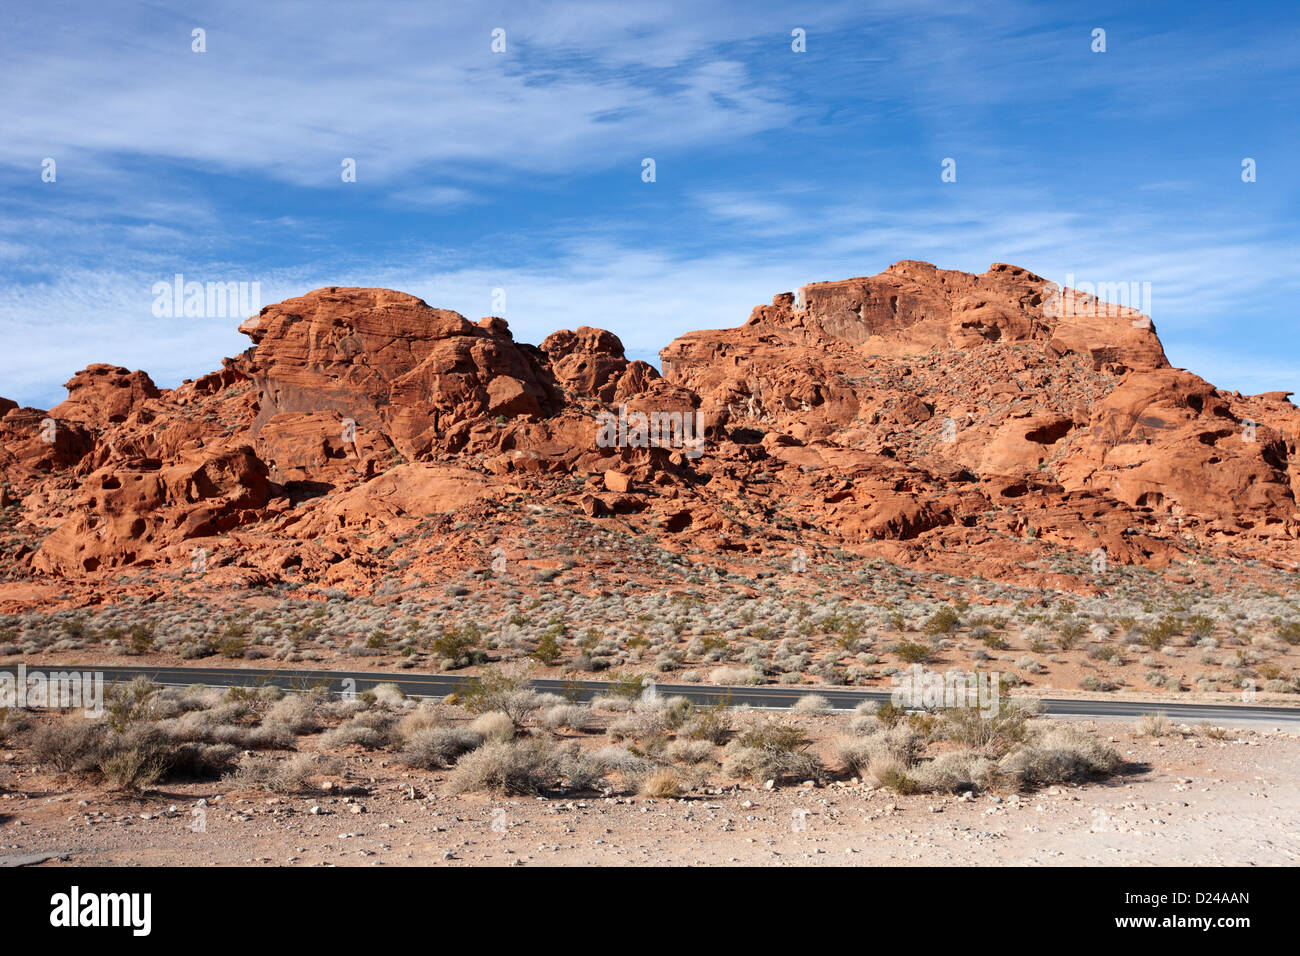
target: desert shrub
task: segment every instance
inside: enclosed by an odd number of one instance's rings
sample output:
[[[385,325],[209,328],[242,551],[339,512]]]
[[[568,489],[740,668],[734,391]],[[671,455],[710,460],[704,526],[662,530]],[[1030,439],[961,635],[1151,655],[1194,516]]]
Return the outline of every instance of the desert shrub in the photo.
[[[0,707],[0,745],[8,744],[9,739],[27,729],[28,723],[25,715],[21,710],[11,707]]]
[[[406,699],[406,695],[395,683],[385,682],[376,685],[367,692],[373,702],[383,706],[392,707],[400,707]]]
[[[794,725],[777,723],[758,723],[745,730],[739,737],[740,746],[787,751],[795,751],[805,749],[811,742],[803,729]]]
[[[567,789],[577,791],[595,791],[605,787],[604,769],[599,762],[589,755],[582,752],[575,741],[561,748],[557,752],[558,757],[556,769],[558,775],[566,781]]]
[[[1141,715],[1135,727],[1136,733],[1142,736],[1161,737],[1168,733],[1171,725],[1167,717],[1162,714],[1154,713]]]
[[[550,665],[555,663],[562,657],[562,649],[559,641],[564,635],[564,628],[562,624],[557,624],[545,631],[530,655],[536,660],[543,664]]]
[[[867,776],[876,786],[893,790],[904,795],[916,792],[917,788],[916,782],[910,775],[908,766],[896,758],[886,755],[882,755],[871,762],[867,769]]]
[[[634,702],[631,711],[623,718],[613,723],[608,729],[609,736],[615,740],[654,737],[679,728],[692,712],[693,707],[684,697],[665,698],[643,698]]]
[[[733,728],[731,717],[728,707],[729,700],[725,698],[705,707],[696,707],[690,719],[679,729],[679,736],[692,740],[706,741],[712,744],[724,744],[731,735]]]
[[[263,724],[283,726],[293,736],[313,734],[320,730],[320,723],[316,716],[317,700],[310,695],[296,694],[282,697],[269,708],[263,718]]]
[[[1087,632],[1087,625],[1082,621],[1070,619],[1061,621],[1056,624],[1058,646],[1063,650],[1067,651],[1073,648],[1077,643]],[[1034,650],[1041,650],[1035,646]]]
[[[232,778],[237,785],[284,794],[300,793],[316,789],[312,784],[313,777],[335,772],[338,765],[332,761],[323,761],[311,754],[298,754],[285,759],[256,756],[248,757],[241,761]]]
[[[1276,662],[1266,661],[1258,664],[1255,668],[1259,676],[1267,680],[1275,680],[1284,678],[1284,671]]]
[[[780,779],[786,777],[819,777],[822,768],[815,756],[806,751],[811,741],[799,727],[769,722],[753,726],[744,732],[727,747],[722,771],[730,776],[746,777],[752,780]]]
[[[616,697],[620,697],[630,701],[637,699],[645,692],[646,685],[651,680],[647,675],[635,672],[623,672],[612,676],[609,686],[608,693]]]
[[[886,700],[875,709],[874,714],[876,721],[887,726],[892,726],[907,718],[907,709],[891,700]],[[864,702],[866,706],[871,706],[869,702]]]
[[[236,658],[243,657],[247,649],[247,637],[241,634],[227,634],[220,639],[216,646],[217,653],[228,658]]]
[[[1183,622],[1173,615],[1165,615],[1156,622],[1146,627],[1142,635],[1142,643],[1148,647],[1158,650],[1174,638],[1184,634],[1185,628]]]
[[[682,794],[683,788],[680,780],[675,772],[667,768],[661,768],[652,772],[642,780],[639,789],[640,795],[656,798],[676,798]]]
[[[470,724],[470,730],[480,735],[486,740],[496,742],[506,742],[512,740],[516,735],[516,726],[509,716],[499,711],[490,711],[479,716]]]
[[[167,769],[166,753],[142,740],[138,740],[133,743],[123,743],[114,747],[101,758],[98,767],[107,784],[114,789],[127,790],[137,790],[155,783],[162,778]]]
[[[868,775],[870,766],[874,760],[887,757],[899,762],[906,768],[916,761],[924,745],[923,739],[910,727],[902,724],[887,727],[878,723],[869,735],[840,738],[836,743],[836,756],[845,766],[846,770],[854,775],[864,777]]]
[[[948,634],[959,627],[961,622],[957,611],[950,607],[945,606],[936,611],[924,624],[923,629],[929,635]]]
[[[973,706],[948,708],[941,713],[942,733],[948,739],[992,759],[1000,758],[1027,739],[1029,722],[1040,710],[1037,702],[1000,700],[997,706],[985,709]]]
[[[753,685],[761,683],[763,679],[762,674],[753,667],[721,666],[713,669],[710,675],[710,683],[725,685]]]
[[[408,766],[421,769],[429,769],[452,766],[458,758],[482,745],[484,741],[484,736],[467,728],[445,727],[433,727],[416,730],[407,737],[399,759]]]
[[[1083,689],[1098,692],[1109,692],[1116,689],[1117,685],[1110,681],[1091,674],[1086,676],[1081,680],[1080,685]]]
[[[629,713],[628,715],[612,722],[606,729],[606,735],[613,741],[622,741],[637,738],[651,732],[642,716]]]
[[[555,731],[563,728],[584,732],[595,729],[597,719],[590,708],[576,704],[559,704],[546,708],[540,715],[539,724],[547,730]]]
[[[601,694],[593,697],[590,703],[591,709],[616,712],[626,712],[630,710],[633,702],[630,698],[609,694]]]
[[[1292,621],[1285,621],[1279,618],[1274,620],[1275,636],[1278,640],[1283,641],[1289,645],[1300,645],[1300,622]]]
[[[235,765],[239,752],[238,748],[229,744],[212,744],[188,742],[177,744],[168,755],[167,775],[194,777],[198,778],[222,775]]]
[[[451,793],[489,791],[515,795],[533,795],[541,793],[557,777],[557,758],[550,744],[542,740],[528,739],[507,741],[491,741],[461,757],[448,777],[448,787]]]
[[[467,681],[456,693],[457,700],[474,715],[498,712],[506,715],[516,729],[522,727],[541,704],[540,696],[532,687],[530,678],[526,670],[514,668],[501,668]]]
[[[475,623],[471,622],[446,629],[430,642],[430,648],[433,653],[445,661],[449,661],[452,668],[465,666],[470,663],[472,651],[480,641],[483,632]]]
[[[186,710],[177,717],[160,720],[157,725],[175,740],[197,742],[217,742],[217,734],[224,728],[229,728],[231,732],[242,733],[249,727],[245,720],[250,710],[246,702],[228,702],[224,700],[204,709]]]
[[[267,724],[262,726],[219,725],[213,728],[211,732],[205,739],[210,742],[229,744],[246,750],[289,750],[295,747],[295,735],[287,726],[276,724]]]
[[[149,626],[140,622],[131,625],[129,632],[129,646],[132,653],[137,654],[145,654],[154,648],[154,634]]]
[[[655,764],[639,754],[635,754],[623,747],[608,746],[600,749],[591,758],[604,772],[617,773],[631,789],[637,787],[642,779],[654,770]]]
[[[903,639],[896,644],[894,649],[896,654],[907,663],[920,664],[929,662],[933,655],[932,649],[927,644],[907,639]]]
[[[138,677],[129,682],[117,682],[106,688],[104,704],[108,725],[111,730],[119,733],[125,731],[131,724],[154,717],[152,703],[155,692],[160,689],[143,677]]]
[[[395,717],[391,714],[381,711],[360,713],[341,725],[325,733],[321,738],[323,747],[332,748],[348,746],[358,746],[368,749],[377,749],[387,746],[392,742],[394,734]]]
[[[698,764],[712,759],[715,751],[715,745],[707,740],[700,740],[678,739],[669,744],[666,749],[666,754],[671,761],[689,764]]]
[[[398,720],[393,732],[397,739],[404,742],[409,740],[416,733],[441,726],[443,722],[434,706],[427,703],[409,711]]]
[[[803,714],[828,714],[832,709],[829,702],[823,695],[809,694],[799,698],[791,708],[792,712]]]
[[[996,762],[974,751],[964,750],[944,753],[932,760],[921,762],[906,771],[920,792],[953,793],[975,789],[989,789],[998,783],[998,771]]]
[[[99,759],[98,768],[108,785],[116,789],[137,790],[151,785],[176,772],[204,773],[215,768],[205,760],[211,756],[219,767],[233,754],[233,748],[224,746],[210,752],[206,746],[192,743],[178,743],[156,725],[134,725],[121,734],[110,734],[105,741]]]
[[[1095,775],[1107,775],[1117,771],[1122,762],[1118,753],[1083,731],[1066,725],[1054,725],[1042,730],[1025,745],[1003,757],[998,766],[1000,771],[1021,786],[1036,786],[1062,782],[1079,781]]]
[[[657,709],[661,720],[667,729],[676,730],[682,727],[691,717],[696,709],[686,697],[674,696],[662,700]],[[635,710],[650,705],[650,702],[639,702]]]
[[[33,759],[39,764],[52,766],[60,772],[84,772],[96,767],[102,755],[106,736],[105,722],[70,716],[53,722],[38,724],[29,732],[26,743]]]

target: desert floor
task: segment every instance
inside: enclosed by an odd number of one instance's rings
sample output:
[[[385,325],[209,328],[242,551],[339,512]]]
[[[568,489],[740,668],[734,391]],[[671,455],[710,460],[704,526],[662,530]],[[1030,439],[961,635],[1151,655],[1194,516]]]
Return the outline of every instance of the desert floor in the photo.
[[[142,796],[128,796],[85,785],[73,777],[22,769],[11,760],[0,771],[0,864],[89,865],[439,865],[897,865],[1296,865],[1300,860],[1300,736],[1270,727],[1231,729],[1217,741],[1200,729],[1178,724],[1164,738],[1139,737],[1130,723],[1094,722],[1087,726],[1112,742],[1129,763],[1126,772],[1112,780],[1006,796],[903,796],[850,782],[778,788],[745,785],[669,800],[629,797],[573,799],[508,798],[489,795],[433,796],[442,774],[413,772],[371,754],[349,756],[344,780],[310,797],[279,797],[252,790],[223,790],[229,783],[166,786]]]

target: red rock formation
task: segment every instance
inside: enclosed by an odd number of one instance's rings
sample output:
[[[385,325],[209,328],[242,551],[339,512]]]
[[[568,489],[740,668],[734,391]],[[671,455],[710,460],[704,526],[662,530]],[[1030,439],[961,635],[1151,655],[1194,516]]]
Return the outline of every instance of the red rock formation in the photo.
[[[475,325],[455,312],[431,308],[415,297],[389,290],[329,288],[267,307],[239,327],[256,345],[247,367],[259,390],[260,412],[251,429],[256,435],[274,415],[331,413],[381,435],[409,460],[428,456],[436,449],[453,451],[463,449],[483,417],[539,417],[557,412],[563,403],[551,379],[531,354],[515,345],[502,319],[488,318]],[[285,459],[282,467],[295,467],[300,463]]]
[[[433,522],[509,525],[521,502],[579,521],[611,522],[680,550],[787,554],[791,546],[837,547],[948,573],[1058,584],[1059,574],[1026,571],[1050,549],[1105,553],[1109,560],[1161,566],[1198,550],[1293,563],[1297,558],[1300,412],[1282,392],[1243,398],[1169,366],[1149,319],[1059,291],[1024,269],[998,264],[978,276],[902,261],[878,276],[812,284],[757,308],[740,328],[684,335],[662,350],[663,377],[645,362],[628,361],[615,334],[586,327],[552,333],[538,348],[517,344],[501,318],[474,322],[396,291],[331,287],[268,307],[240,326],[255,346],[217,371],[172,390],[156,388],[145,373],[95,364],[68,381],[69,398],[47,413],[0,400],[0,507],[13,517],[0,568],[7,579],[72,576],[86,593],[119,589],[122,572],[161,565],[182,572],[200,548],[228,584],[270,583],[291,572],[318,584],[362,590],[398,568],[425,581],[460,559],[457,533],[444,523],[440,548],[418,546]],[[701,415],[708,440],[701,457],[678,445],[615,445],[599,440],[601,415]],[[379,548],[402,549],[399,565],[374,558]]]
[[[141,371],[130,372],[124,368],[101,364],[94,364],[79,372],[65,385],[69,392],[68,398],[48,412],[52,418],[92,424],[121,422],[146,399],[158,397],[160,393],[148,375]]]

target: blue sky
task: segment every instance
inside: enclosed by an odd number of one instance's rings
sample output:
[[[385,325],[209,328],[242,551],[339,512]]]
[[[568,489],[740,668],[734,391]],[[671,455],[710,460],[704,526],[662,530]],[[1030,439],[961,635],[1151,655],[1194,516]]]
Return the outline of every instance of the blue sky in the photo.
[[[843,3],[659,3],[355,4],[312,2],[6,4],[0,21],[0,335],[0,395],[45,408],[61,400],[70,374],[96,360],[145,369],[164,387],[209,370],[249,344],[228,318],[155,318],[152,286],[180,271],[191,281],[259,281],[263,305],[328,284],[400,288],[475,319],[492,312],[493,289],[506,290],[505,314],[519,340],[537,342],[553,329],[589,324],[618,332],[631,354],[657,363],[657,350],[684,331],[741,324],[752,306],[807,282],[873,274],[902,258],[979,272],[997,260],[1017,263],[1056,281],[1151,282],[1152,313],[1171,360],[1224,387],[1253,392],[1300,386],[1297,334],[1300,17],[1295,4]],[[343,158],[357,160],[357,182],[341,182]],[[941,182],[941,161],[956,159],[957,182]],[[1241,182],[1243,158],[1256,160],[1257,182]],[[206,30],[206,53],[192,52],[192,29]],[[793,29],[806,30],[806,53],[791,51]],[[643,158],[656,160],[656,182],[642,182]],[[44,158],[56,160],[57,181],[41,181]],[[505,29],[506,52],[491,51],[493,29]],[[1106,30],[1106,52],[1091,51],[1096,28]]]

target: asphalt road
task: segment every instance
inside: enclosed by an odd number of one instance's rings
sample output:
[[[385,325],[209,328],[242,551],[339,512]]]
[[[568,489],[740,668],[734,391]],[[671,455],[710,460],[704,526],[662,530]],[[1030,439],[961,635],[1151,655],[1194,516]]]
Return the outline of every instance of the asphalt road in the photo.
[[[89,667],[74,668],[104,673],[106,681],[129,680],[141,675],[163,686],[188,686],[196,684],[231,686],[275,685],[290,690],[306,690],[321,685],[336,694],[348,691],[359,693],[382,683],[393,683],[408,696],[435,698],[447,696],[470,679],[467,675],[392,673],[239,668]],[[1073,699],[1041,699],[1046,714],[1059,717],[1131,719],[1157,711],[1175,721],[1229,724],[1262,722],[1274,724],[1300,723],[1300,707],[1259,706],[1251,704],[1213,704]],[[849,711],[865,700],[886,701],[890,692],[832,687],[726,686],[656,683],[655,689],[660,696],[681,696],[697,703],[710,704],[726,698],[734,706],[746,705],[757,708],[785,709],[812,692],[824,697],[836,711]],[[609,682],[534,679],[536,689],[563,695],[571,694],[584,701],[609,690]],[[66,665],[43,668],[48,671],[75,669]]]

